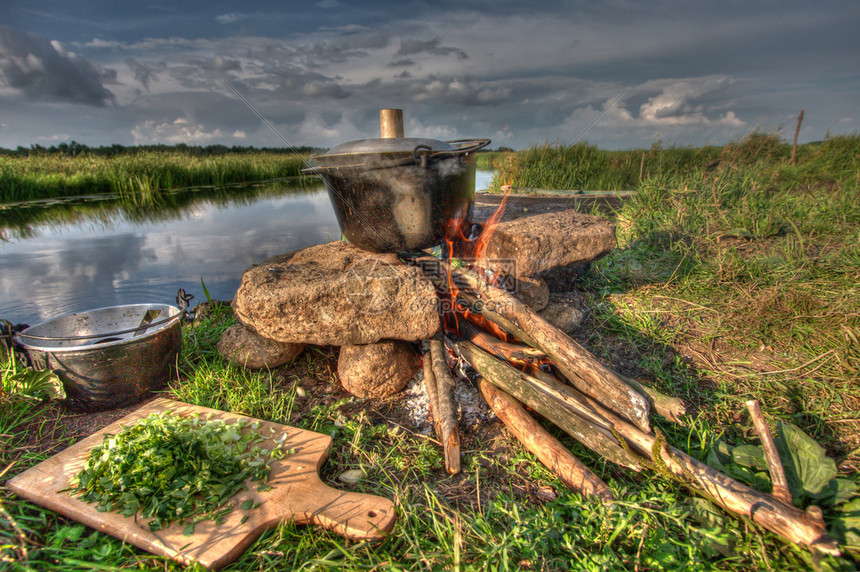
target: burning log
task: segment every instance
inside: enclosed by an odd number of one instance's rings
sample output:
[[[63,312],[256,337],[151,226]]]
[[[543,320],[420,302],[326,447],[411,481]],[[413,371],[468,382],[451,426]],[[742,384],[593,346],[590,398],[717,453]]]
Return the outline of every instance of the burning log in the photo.
[[[531,360],[539,360],[547,357],[545,353],[526,345],[503,342],[476,327],[466,320],[457,320],[457,327],[458,333],[479,347],[501,359],[520,365]],[[678,424],[682,424],[681,417],[687,413],[687,405],[683,400],[664,394],[629,377],[613,372],[622,381],[646,397],[652,409],[665,418]]]
[[[452,475],[460,472],[460,439],[456,405],[453,398],[453,391],[456,383],[448,369],[442,337],[439,335],[426,342],[423,359],[425,386],[427,390],[437,435],[443,447],[446,471]]]
[[[605,483],[538,423],[523,407],[518,401],[483,378],[479,378],[478,386],[484,398],[496,415],[519,441],[570,488],[583,494],[597,497],[607,504],[613,503],[615,497]]]
[[[502,389],[595,452],[610,461],[636,471],[640,470],[638,461],[624,449],[608,428],[610,424],[596,415],[586,406],[580,405],[574,400],[566,402],[537,388],[539,384],[535,378],[518,370],[507,363],[497,359],[468,341],[459,340],[454,343],[458,354],[464,359],[485,379],[494,385]]]
[[[532,360],[538,360],[547,357],[545,353],[526,345],[503,342],[491,335],[481,330],[466,320],[458,320],[457,325],[457,329],[458,333],[479,347],[493,354],[502,359],[514,362],[524,362]]]
[[[524,336],[519,339],[546,353],[561,372],[574,386],[632,422],[640,429],[646,432],[650,430],[648,401],[596,360],[593,355],[568,336],[547,322],[542,317],[505,291],[489,285],[474,272],[464,268],[454,268],[433,257],[425,256],[408,256],[411,260],[419,265],[425,274],[434,276],[434,282],[450,280],[459,291],[466,291],[481,302],[481,312],[484,317],[492,321],[515,336],[517,332]]]

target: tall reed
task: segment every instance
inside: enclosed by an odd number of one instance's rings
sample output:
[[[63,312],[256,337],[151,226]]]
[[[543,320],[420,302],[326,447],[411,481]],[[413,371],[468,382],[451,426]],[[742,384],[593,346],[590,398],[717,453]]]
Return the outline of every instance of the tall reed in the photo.
[[[75,156],[48,154],[25,156],[0,155],[0,202],[7,203],[46,198],[106,193],[125,193],[204,186],[223,186],[227,184],[303,176],[301,170],[306,159],[292,153],[262,152],[200,156],[176,150],[153,151],[147,150],[109,157],[86,153]]]

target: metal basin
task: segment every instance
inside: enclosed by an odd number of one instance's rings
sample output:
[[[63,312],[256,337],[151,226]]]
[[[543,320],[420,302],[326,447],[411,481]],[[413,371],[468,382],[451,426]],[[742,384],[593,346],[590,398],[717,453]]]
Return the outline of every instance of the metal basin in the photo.
[[[175,375],[176,362],[181,346],[181,318],[185,313],[175,306],[156,304],[137,304],[102,308],[70,315],[37,324],[17,334],[16,341],[25,349],[35,369],[54,371],[63,382],[69,405],[86,410],[97,410],[125,406],[139,401],[161,388]]]

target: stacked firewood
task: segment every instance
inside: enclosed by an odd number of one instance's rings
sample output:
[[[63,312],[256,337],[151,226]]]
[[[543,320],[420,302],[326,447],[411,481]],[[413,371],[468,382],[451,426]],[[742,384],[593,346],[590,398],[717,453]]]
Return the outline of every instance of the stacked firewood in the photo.
[[[608,486],[536,421],[527,410],[535,412],[605,459],[634,471],[649,469],[676,480],[732,513],[747,518],[786,539],[831,554],[839,554],[836,542],[826,534],[821,512],[816,506],[804,511],[794,507],[785,487],[775,485],[773,495],[756,491],[669,445],[659,430],[651,428],[650,411],[676,422],[685,412],[684,403],[607,369],[587,350],[506,291],[488,284],[483,274],[463,267],[453,267],[444,260],[421,253],[400,255],[408,263],[419,267],[437,288],[444,314],[445,332],[424,343],[424,373],[436,430],[445,452],[446,469],[452,474],[460,471],[460,443],[453,392],[454,380],[447,364],[449,347],[454,356],[467,364],[489,406],[516,437],[570,488],[612,504],[615,500]],[[749,407],[762,443],[773,442],[756,403]],[[776,484],[784,472],[774,452],[767,457]]]

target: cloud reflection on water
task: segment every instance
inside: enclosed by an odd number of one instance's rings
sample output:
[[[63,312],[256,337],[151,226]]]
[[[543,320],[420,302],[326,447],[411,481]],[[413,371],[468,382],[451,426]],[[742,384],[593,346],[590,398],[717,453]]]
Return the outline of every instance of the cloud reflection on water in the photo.
[[[34,238],[0,244],[0,317],[16,322],[34,323],[74,312],[106,306],[147,302],[172,302],[179,286],[203,300],[202,279],[214,299],[232,299],[244,269],[277,254],[340,238],[340,231],[326,193],[321,189],[315,193],[262,198],[240,204],[223,205],[205,200],[194,204],[181,219],[148,223],[120,220],[108,225],[95,225],[86,221],[61,225],[53,224],[35,229]]]

